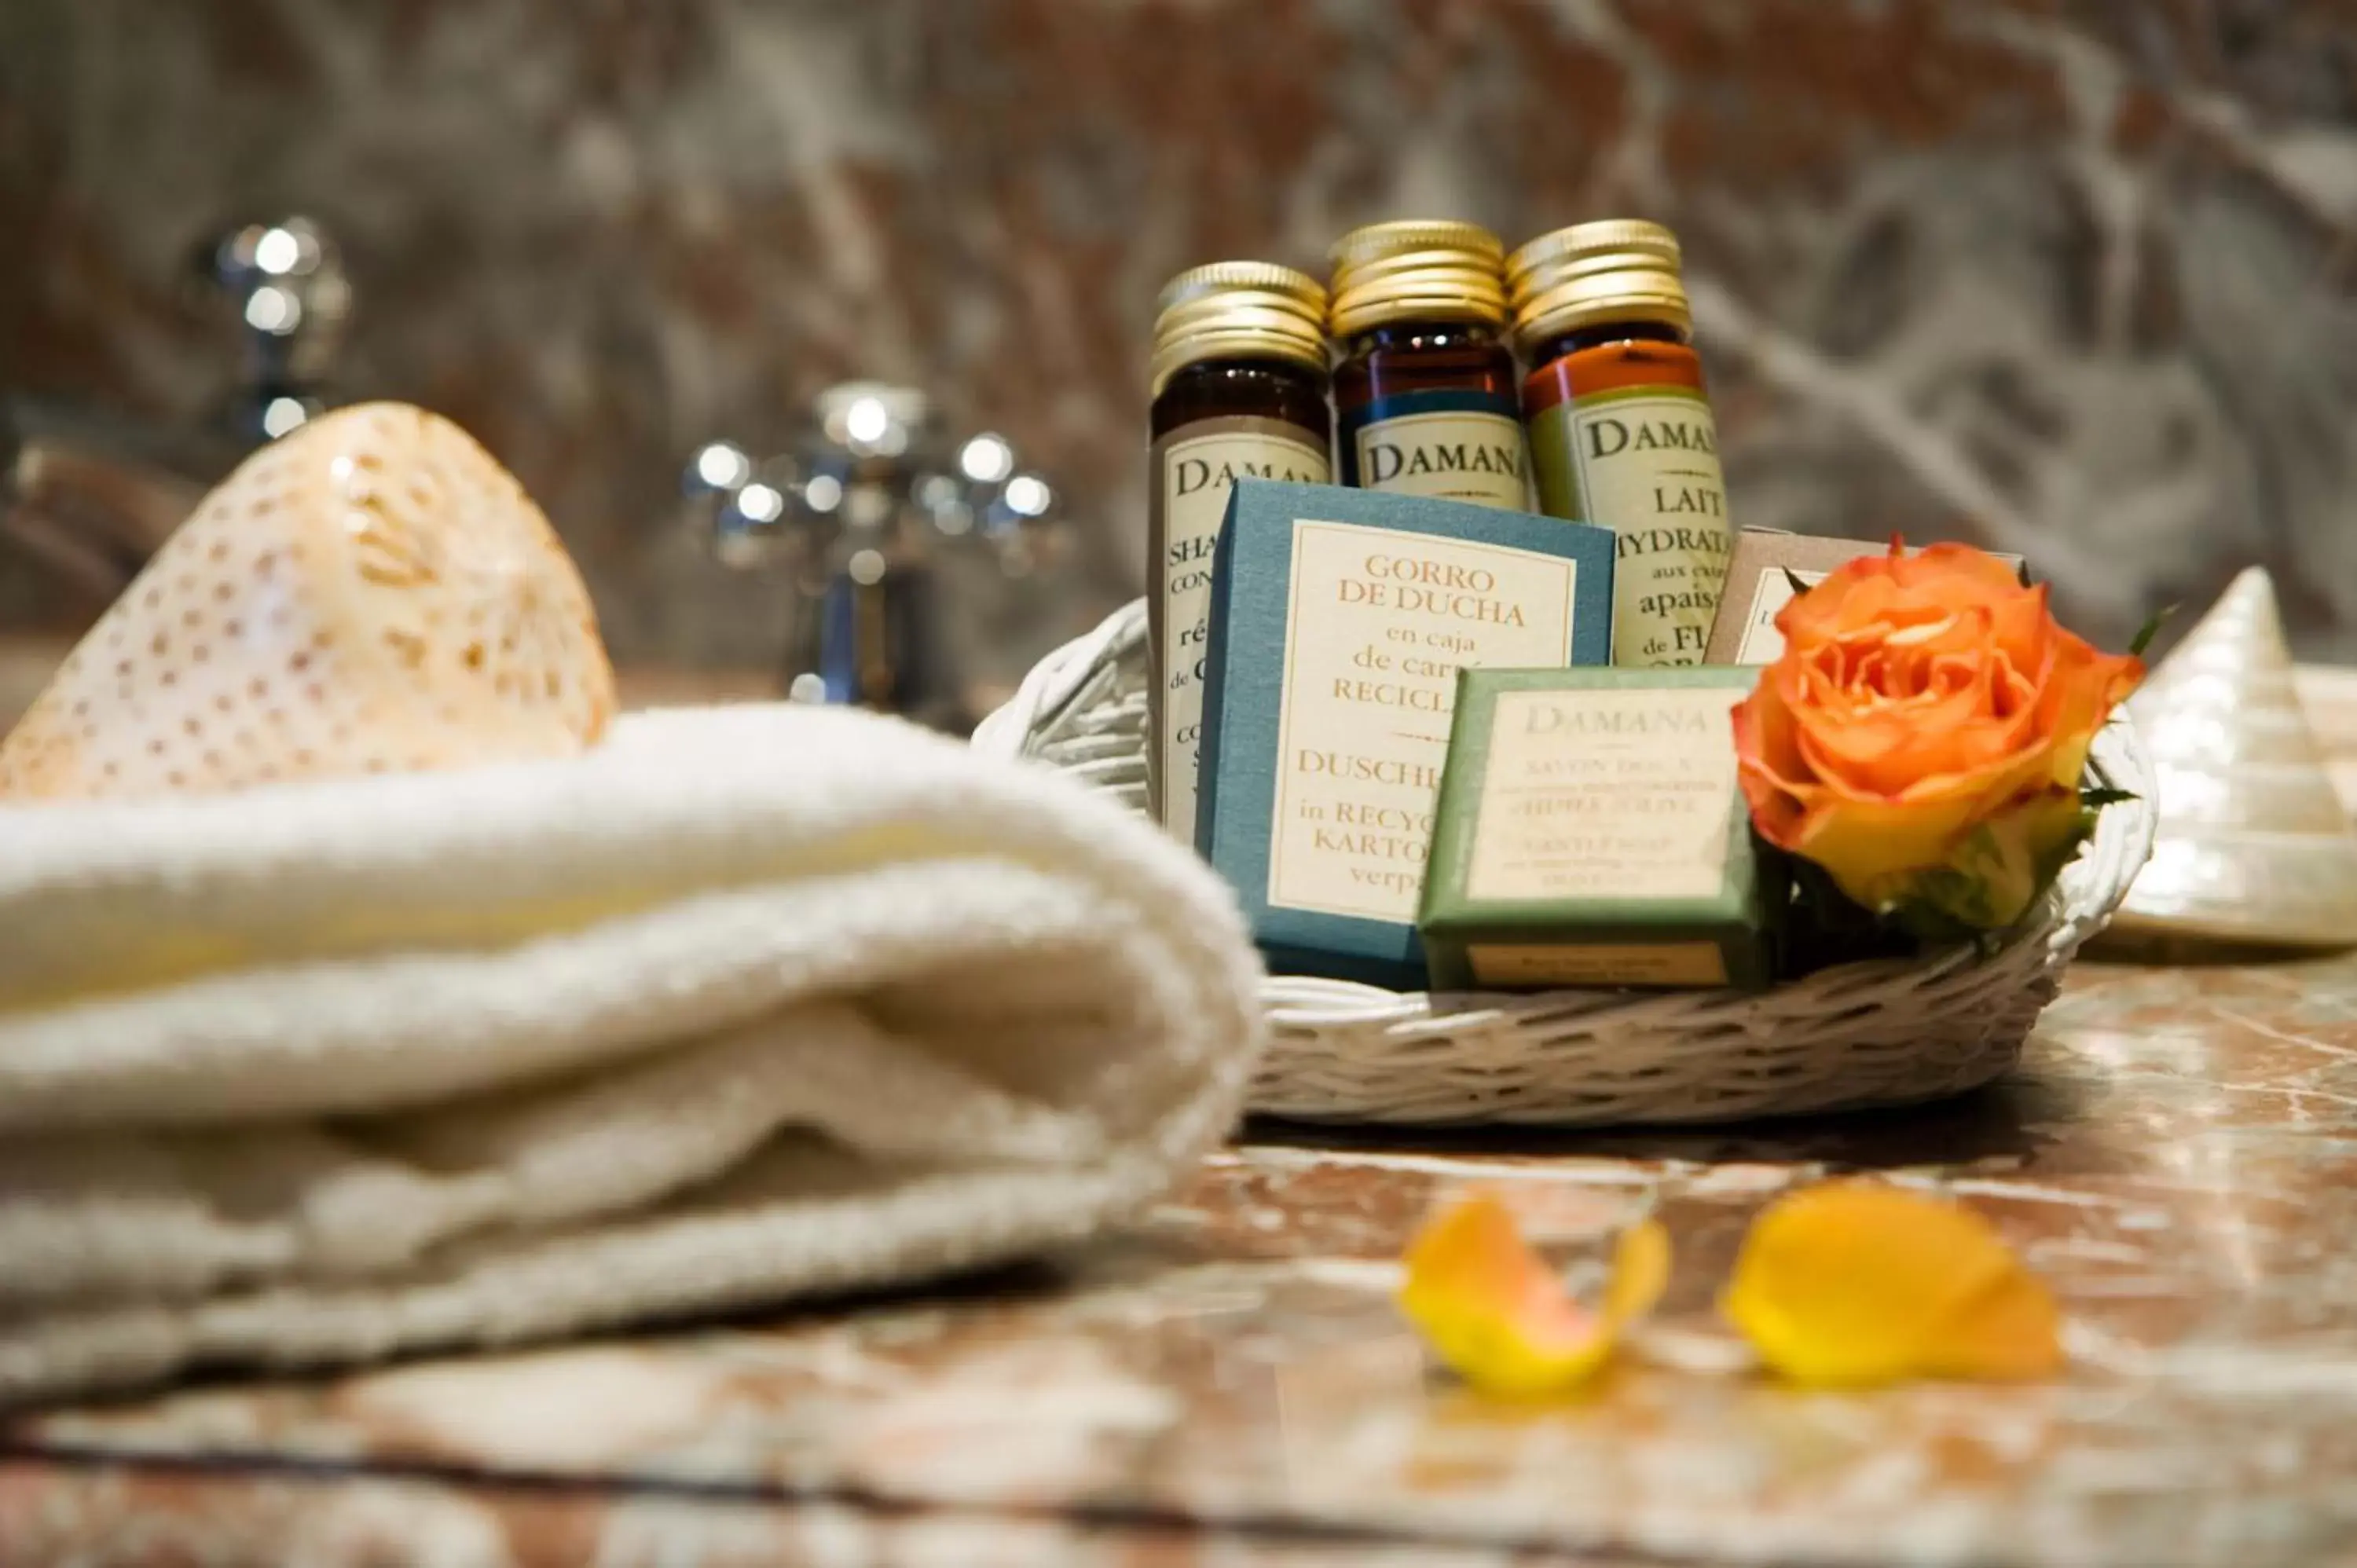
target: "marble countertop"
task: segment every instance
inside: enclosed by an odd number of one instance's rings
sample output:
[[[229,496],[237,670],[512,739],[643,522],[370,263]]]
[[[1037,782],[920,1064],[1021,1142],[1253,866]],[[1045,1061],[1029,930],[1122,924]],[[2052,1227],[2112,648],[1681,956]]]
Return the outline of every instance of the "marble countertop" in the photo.
[[[42,1412],[0,1428],[0,1562],[277,1561],[290,1541],[306,1564],[833,1562],[1232,1565],[1740,1563],[2265,1565],[2357,1560],[2357,957],[2262,967],[2166,970],[2083,965],[2043,1021],[2018,1076],[1965,1101],[1910,1112],[1714,1132],[1445,1136],[1255,1127],[1130,1232],[1065,1260],[931,1291],[518,1354],[429,1360],[305,1381],[211,1383],[126,1403]],[[1663,1326],[1706,1354],[1716,1334],[1710,1295],[1751,1212],[1791,1185],[1851,1169],[1889,1171],[1940,1187],[1989,1214],[2055,1286],[2069,1316],[2070,1375],[2027,1389],[1930,1385],[1835,1396],[1652,1364],[1622,1366],[1588,1399],[1538,1409],[1486,1403],[1429,1371],[1390,1303],[1402,1242],[1434,1199],[1478,1183],[1512,1182],[1563,1244],[1653,1205],[1680,1251]]]
[[[511,1355],[434,1359],[304,1381],[208,1383],[161,1396],[0,1421],[0,1563],[302,1563],[308,1568],[660,1563],[683,1568],[775,1562],[1243,1568],[1636,1568],[1641,1564],[2357,1565],[2357,955],[2267,966],[2145,969],[2083,963],[2044,1018],[2016,1077],[1965,1101],[1909,1112],[1712,1132],[1501,1136],[1254,1126],[1132,1231],[1067,1259],[936,1290]],[[1480,1183],[1513,1183],[1554,1244],[1573,1247],[1650,1206],[1669,1224],[1680,1256],[1663,1326],[1704,1358],[1718,1340],[1709,1296],[1752,1212],[1792,1185],[1857,1169],[1940,1187],[1989,1214],[2058,1289],[2073,1369],[2053,1385],[1812,1394],[1652,1363],[1622,1367],[1587,1399],[1539,1409],[1488,1404],[1430,1372],[1390,1303],[1407,1232],[1434,1200]],[[2303,671],[2303,694],[2346,785],[2357,755],[2357,673]],[[736,696],[694,676],[636,681],[639,703]]]

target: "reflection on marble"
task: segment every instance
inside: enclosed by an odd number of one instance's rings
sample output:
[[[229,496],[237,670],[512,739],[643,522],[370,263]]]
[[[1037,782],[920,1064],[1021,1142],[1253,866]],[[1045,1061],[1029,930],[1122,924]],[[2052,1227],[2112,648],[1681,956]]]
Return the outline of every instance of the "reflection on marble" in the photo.
[[[1813,532],[1964,537],[2029,555],[2084,628],[2116,646],[2154,603],[2206,603],[2242,564],[2273,566],[2303,657],[2357,659],[2357,30],[2345,0],[1208,0],[1179,6],[1105,0],[877,0],[858,6],[726,0],[583,7],[559,0],[416,0],[391,9],[297,0],[148,7],[123,0],[19,0],[0,9],[0,379],[173,422],[199,417],[231,379],[233,328],[175,285],[190,242],[247,210],[310,209],[344,239],[359,301],[343,368],[349,391],[423,400],[481,433],[579,548],[623,660],[765,658],[766,605],[662,527],[683,457],[715,434],[766,442],[823,384],[863,373],[927,386],[960,428],[999,427],[1040,460],[1095,530],[1082,586],[1005,629],[1034,650],[1083,626],[1141,579],[1144,354],[1155,286],[1180,266],[1239,252],[1309,263],[1351,223],[1406,211],[1461,212],[1517,239],[1576,218],[1628,210],[1670,220],[1686,240],[1738,520]],[[90,613],[0,568],[0,620]]]
[[[2137,970],[2083,965],[2043,1019],[2020,1076],[1968,1101],[1903,1113],[1710,1132],[1458,1136],[1254,1129],[1135,1231],[1067,1262],[916,1295],[522,1354],[425,1361],[306,1382],[211,1384],[135,1402],[34,1414],[5,1430],[18,1448],[55,1455],[413,1467],[662,1493],[690,1487],[877,1506],[1198,1524],[1256,1533],[1338,1530],[1469,1548],[1591,1549],[1713,1563],[2260,1565],[2315,1562],[2357,1538],[2357,957],[2271,967]],[[1797,1393],[1755,1377],[1705,1375],[1728,1347],[1710,1301],[1750,1214],[1793,1184],[1861,1168],[1946,1191],[1986,1212],[2052,1283],[2066,1310],[2073,1369],[2050,1386],[1925,1386],[1856,1394]],[[1679,1261],[1648,1352],[1586,1399],[1545,1408],[1486,1403],[1429,1371],[1390,1303],[1400,1246],[1433,1200],[1480,1183],[1502,1187],[1543,1243],[1569,1262],[1641,1206],[1667,1222]],[[13,1493],[16,1513],[43,1507],[61,1481]]]

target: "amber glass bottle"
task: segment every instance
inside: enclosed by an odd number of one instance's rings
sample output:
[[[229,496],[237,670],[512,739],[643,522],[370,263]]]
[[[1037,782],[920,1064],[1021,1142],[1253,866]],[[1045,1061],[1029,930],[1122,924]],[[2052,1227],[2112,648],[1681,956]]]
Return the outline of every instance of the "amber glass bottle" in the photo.
[[[1507,263],[1517,335],[1532,368],[1522,398],[1541,509],[1553,515],[1609,525],[1620,536],[1616,564],[1614,661],[1627,666],[1699,663],[1725,578],[1731,543],[1715,427],[1698,356],[1690,345],[1691,317],[1674,235],[1656,223],[1616,219],[1577,225],[1540,237],[1519,249]]]
[[[1313,278],[1287,268],[1257,262],[1226,262],[1191,269],[1169,282],[1161,296],[1152,360],[1149,620],[1147,790],[1155,817],[1184,842],[1193,843],[1197,768],[1213,551],[1233,480],[1248,476],[1315,483],[1331,482],[1324,289]]]
[[[1513,355],[1506,340],[1507,303],[1501,269],[1502,246],[1490,231],[1466,222],[1409,220],[1368,226],[1344,236],[1334,247],[1329,327],[1343,355],[1334,373],[1339,463],[1344,484],[1521,510],[1530,504]]]

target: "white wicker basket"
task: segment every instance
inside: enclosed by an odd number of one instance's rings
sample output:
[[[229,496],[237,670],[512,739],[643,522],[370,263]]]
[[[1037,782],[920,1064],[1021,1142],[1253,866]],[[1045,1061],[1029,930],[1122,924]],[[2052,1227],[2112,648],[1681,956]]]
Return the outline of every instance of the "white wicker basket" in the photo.
[[[1348,982],[1275,976],[1263,992],[1275,1033],[1251,1095],[1254,1111],[1304,1119],[1421,1123],[1512,1122],[1561,1125],[1711,1122],[1928,1101],[1978,1087],[2008,1070],[2075,950],[2110,918],[2150,850],[2154,824],[2149,767],[2125,717],[2098,736],[2097,756],[2114,780],[2139,797],[2104,811],[2095,837],[2040,909],[1992,953],[1961,948],[1913,960],[1877,960],[1827,970],[1762,993],[1568,991],[1537,994],[1406,995]],[[1071,772],[1142,811],[1145,804],[1146,616],[1136,602],[1039,663],[1009,703],[979,726],[973,744],[999,755],[1034,757]]]

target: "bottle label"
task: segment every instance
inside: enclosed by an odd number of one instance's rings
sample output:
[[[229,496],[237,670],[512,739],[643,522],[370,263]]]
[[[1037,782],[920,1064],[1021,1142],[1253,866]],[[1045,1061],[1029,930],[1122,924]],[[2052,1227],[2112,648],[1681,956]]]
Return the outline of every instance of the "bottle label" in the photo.
[[[1191,423],[1154,443],[1149,542],[1155,583],[1148,596],[1150,677],[1158,722],[1149,757],[1149,792],[1162,825],[1187,844],[1194,842],[1198,756],[1206,668],[1213,552],[1235,478],[1249,477],[1317,484],[1331,483],[1330,457],[1301,427],[1286,421],[1253,416],[1227,416]]]
[[[1401,923],[1415,919],[1440,778],[1447,762],[1458,668],[1483,665],[1562,667],[1572,659],[1577,563],[1529,551],[1344,522],[1302,521],[1295,526],[1283,658],[1267,900],[1272,907]]]
[[[1343,429],[1344,483],[1354,487],[1523,510],[1529,510],[1528,463],[1521,422],[1512,403],[1487,393],[1444,391],[1407,393],[1377,400],[1350,415]]]
[[[1589,394],[1544,409],[1531,420],[1530,436],[1541,501],[1550,514],[1609,525],[1620,537],[1616,560],[1614,663],[1639,667],[1700,663],[1726,576],[1731,545],[1713,416],[1705,395],[1694,389],[1650,385]]]

